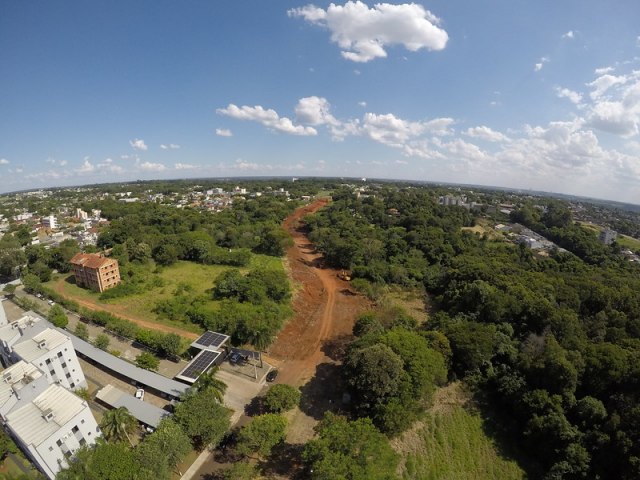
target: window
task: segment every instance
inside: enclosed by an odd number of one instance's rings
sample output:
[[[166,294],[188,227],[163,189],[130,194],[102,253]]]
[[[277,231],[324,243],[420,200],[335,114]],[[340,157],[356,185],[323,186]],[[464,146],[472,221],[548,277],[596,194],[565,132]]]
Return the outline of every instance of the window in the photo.
[[[55,372],[54,370],[50,370],[50,374],[51,376],[55,376]]]
[[[67,379],[70,379],[71,378],[71,374],[67,372],[65,375]]]
[[[58,446],[59,447],[63,446],[62,445],[62,442],[59,438],[56,442],[56,443]]]
[[[79,427],[77,425],[72,428],[72,433],[74,433],[74,434],[78,432],[79,431]]]
[[[85,421],[83,418],[81,421],[81,424],[84,424],[85,422]]]
[[[68,367],[67,366],[67,363],[66,362],[62,362],[61,366],[64,368]]]
[[[83,437],[81,438],[80,438],[79,442],[80,446],[82,446],[86,445],[86,441]]]
[[[48,366],[51,362],[51,359],[46,359],[46,363]]]
[[[63,353],[62,352],[58,352],[57,356],[60,357],[64,356],[63,355]]]
[[[49,451],[53,451],[53,447],[51,445],[49,448]]]
[[[70,388],[74,388],[75,387],[75,383],[71,382],[70,384]],[[84,419],[83,422],[81,423],[84,423]]]

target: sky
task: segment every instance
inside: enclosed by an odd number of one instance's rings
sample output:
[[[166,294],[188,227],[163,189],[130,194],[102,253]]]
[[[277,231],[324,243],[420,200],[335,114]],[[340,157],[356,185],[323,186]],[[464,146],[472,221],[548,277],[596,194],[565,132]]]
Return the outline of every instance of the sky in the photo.
[[[432,0],[419,3],[317,2],[269,0],[225,1],[112,0],[99,3],[75,0],[15,2],[0,0],[0,192],[37,188],[148,179],[249,176],[324,176],[382,178],[488,185],[582,195],[640,204],[640,3],[636,0]]]

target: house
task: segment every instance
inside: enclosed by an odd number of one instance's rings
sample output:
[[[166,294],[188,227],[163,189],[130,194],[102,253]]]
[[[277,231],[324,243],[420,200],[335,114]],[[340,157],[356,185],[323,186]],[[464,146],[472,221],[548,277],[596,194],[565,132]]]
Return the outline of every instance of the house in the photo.
[[[101,292],[114,287],[120,283],[120,276],[118,263],[116,259],[109,258],[96,254],[77,253],[70,261],[77,285],[81,287],[87,287],[96,291]]]

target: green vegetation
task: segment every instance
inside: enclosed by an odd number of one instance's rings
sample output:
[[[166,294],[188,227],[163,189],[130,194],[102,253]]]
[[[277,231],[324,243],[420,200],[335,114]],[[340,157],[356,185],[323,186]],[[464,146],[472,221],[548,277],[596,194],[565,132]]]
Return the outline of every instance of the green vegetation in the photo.
[[[349,480],[392,480],[396,478],[395,472],[399,457],[391,448],[385,436],[374,427],[369,419],[364,418],[349,422],[346,418],[327,413],[317,428],[318,438],[311,441],[305,446],[303,457],[311,472],[310,479],[315,480],[342,479]]]
[[[142,352],[136,357],[135,362],[137,366],[144,369],[153,371],[157,371],[160,363],[159,359],[154,355],[148,352]]]
[[[124,442],[126,441],[131,444],[131,436],[137,427],[138,422],[124,406],[119,408],[110,410],[104,413],[100,423],[100,427],[105,438],[110,441],[115,442]]]
[[[201,450],[207,447],[215,447],[229,429],[229,424],[230,412],[223,406],[218,401],[215,396],[206,390],[195,392],[188,396],[180,403],[175,407],[174,418],[177,423],[181,426],[185,433],[190,439],[195,448]]]
[[[265,457],[269,456],[273,448],[284,440],[287,421],[284,417],[276,414],[264,414],[256,417],[247,425],[241,428],[238,434],[238,442],[236,448],[237,452],[243,455],[248,456],[255,454]]]
[[[57,327],[61,328],[65,328],[68,323],[68,318],[63,310],[60,306],[56,304],[49,310],[48,315],[48,319]]]
[[[300,389],[284,384],[276,384],[271,387],[265,396],[264,403],[267,409],[275,413],[280,413],[290,410],[299,404],[301,397]]]
[[[454,406],[450,411],[426,415],[415,435],[411,437],[412,445],[408,446],[414,452],[407,453],[402,478],[417,480],[468,478],[472,477],[476,480],[513,480],[525,478],[525,474],[514,461],[506,460],[498,453],[497,448],[488,438],[483,430],[482,420],[478,415],[467,412],[463,407]],[[416,435],[420,441],[418,445],[415,441]]]
[[[358,338],[348,349],[344,373],[353,393],[356,415],[371,417],[379,428],[393,435],[403,431],[426,409],[433,386],[441,383],[447,364],[499,413],[496,424],[519,450],[529,452],[528,463],[543,478],[638,478],[640,451],[637,423],[637,359],[640,354],[640,277],[638,268],[619,254],[619,245],[603,246],[594,234],[576,224],[566,204],[552,199],[523,200],[510,217],[547,237],[566,250],[552,249],[545,255],[535,255],[525,246],[493,241],[486,235],[462,229],[474,225],[476,212],[436,204],[434,192],[425,189],[380,187],[374,196],[359,199],[350,191],[337,191],[332,204],[309,220],[310,236],[333,266],[352,270],[354,280],[373,291],[390,285],[423,286],[440,310],[419,327],[398,317],[392,325],[371,317],[356,324]],[[410,353],[430,351],[424,358]]]

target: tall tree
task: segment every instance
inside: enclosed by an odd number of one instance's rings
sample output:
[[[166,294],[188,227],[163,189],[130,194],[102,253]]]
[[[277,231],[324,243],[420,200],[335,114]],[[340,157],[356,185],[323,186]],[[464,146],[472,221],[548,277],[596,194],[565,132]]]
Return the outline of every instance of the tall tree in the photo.
[[[201,374],[196,381],[193,386],[198,392],[205,392],[212,396],[218,403],[222,404],[224,399],[224,395],[227,389],[227,384],[215,377],[220,367],[216,366]]]
[[[114,442],[127,441],[131,444],[130,434],[134,431],[137,425],[137,421],[125,407],[121,407],[116,409],[110,410],[105,413],[100,423],[100,427],[106,439]]]

